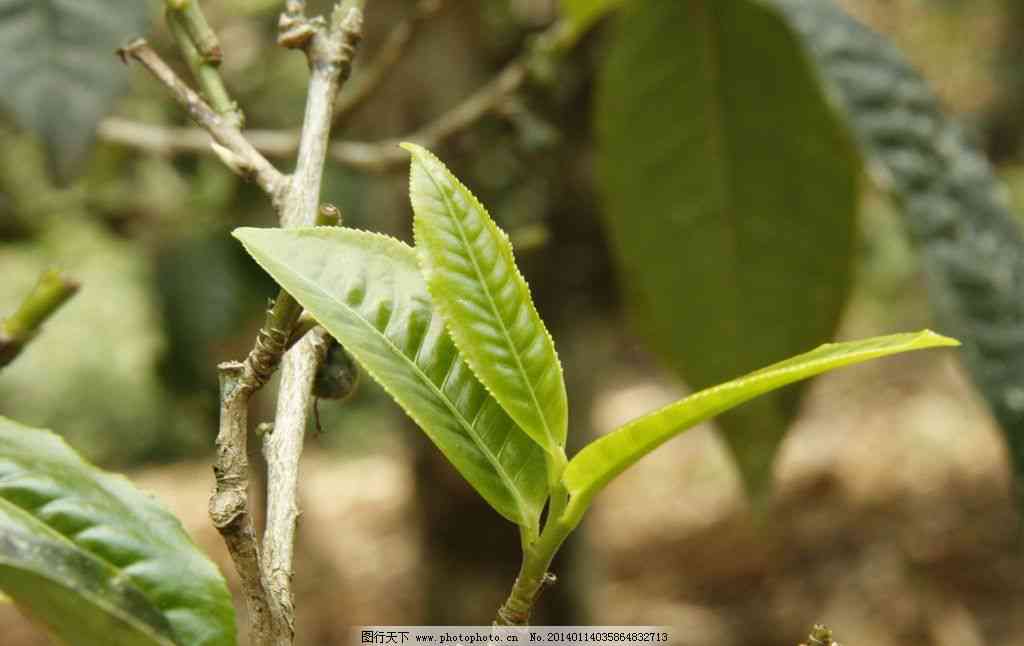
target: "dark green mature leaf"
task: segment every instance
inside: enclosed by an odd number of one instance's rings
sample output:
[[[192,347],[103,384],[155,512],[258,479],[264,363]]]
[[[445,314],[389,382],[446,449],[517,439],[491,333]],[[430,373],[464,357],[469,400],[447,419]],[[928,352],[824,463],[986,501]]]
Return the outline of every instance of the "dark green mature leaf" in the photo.
[[[776,11],[750,0],[690,0],[686,2],[635,2],[622,7],[619,35],[602,74],[598,100],[599,158],[609,233],[623,274],[622,283],[653,345],[693,387],[704,388],[772,362],[832,337],[848,291],[860,168],[855,148],[828,104],[796,38]],[[794,392],[772,394],[719,420],[750,490],[760,494],[769,480],[773,455],[795,408]]]
[[[34,603],[60,603],[59,609],[75,605],[64,594],[81,594],[83,603],[107,606],[107,616],[81,625],[121,631],[150,631],[156,636],[149,642],[212,646],[227,646],[235,643],[234,608],[225,583],[217,569],[191,541],[179,523],[159,502],[139,491],[124,478],[86,464],[63,440],[48,431],[26,427],[0,416],[0,560],[0,588],[59,631],[74,631],[74,626],[53,615],[58,610]],[[89,642],[84,633],[72,642],[106,644],[100,632]],[[44,559],[52,559],[49,570],[40,569]]]
[[[523,433],[477,380],[456,349],[431,301],[412,248],[386,236],[336,227],[304,229],[237,229],[234,234],[261,266],[321,324],[409,414],[466,479],[499,513],[522,527],[535,528],[548,491],[543,450]]]
[[[120,570],[84,551],[19,507],[0,499],[0,584],[18,604],[67,643],[97,646],[174,645],[173,634],[168,622],[139,589],[120,576]]]
[[[928,85],[893,44],[845,14],[836,4],[827,0],[776,0],[791,20],[847,116],[851,126],[883,184],[900,201],[911,237],[922,254],[933,307],[940,325],[963,341],[966,366],[988,401],[1005,432],[1015,466],[1020,505],[1024,507],[1024,261],[1024,234],[1005,200],[1005,192],[984,157],[968,143],[954,123],[944,115]]]
[[[148,24],[150,8],[149,3],[138,0],[0,0],[0,85],[5,89],[0,95],[0,103],[14,114],[21,125],[38,133],[49,151],[51,164],[59,177],[66,179],[75,172],[89,150],[97,124],[110,111],[114,99],[127,83],[128,69],[115,58],[115,51],[131,37],[144,34]]]
[[[731,381],[701,391],[633,421],[591,443],[572,458],[562,478],[570,494],[588,500],[618,474],[671,438],[701,422],[763,394],[795,382],[841,367],[899,353],[935,347],[960,345],[955,341],[927,330],[917,333],[900,334],[850,342],[823,345],[813,350]]]
[[[429,290],[457,346],[476,375],[520,427],[551,454],[561,454],[566,440],[568,408],[562,371],[552,339],[534,307],[527,284],[515,264],[511,243],[471,192],[430,152],[412,144],[403,144],[411,153],[410,196],[413,208],[417,255]]]

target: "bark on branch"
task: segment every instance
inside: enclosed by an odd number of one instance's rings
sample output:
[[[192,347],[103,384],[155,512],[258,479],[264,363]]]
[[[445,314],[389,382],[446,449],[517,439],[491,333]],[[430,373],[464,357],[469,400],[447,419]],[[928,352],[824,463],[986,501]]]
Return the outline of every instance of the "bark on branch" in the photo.
[[[316,370],[325,349],[323,332],[315,329],[285,354],[273,431],[264,436],[263,452],[268,468],[267,517],[261,565],[264,584],[268,589],[277,643],[291,644],[294,633],[294,605],[292,584],[295,531],[298,519],[297,492],[299,465],[307,423],[312,411],[312,388]],[[362,14],[360,2],[344,1],[336,6],[329,23],[305,17],[304,3],[290,0],[282,17],[279,43],[305,51],[311,72],[304,121],[299,140],[297,163],[283,202],[281,220],[284,227],[311,226],[318,221],[321,185],[333,117],[334,100],[351,70],[352,59],[361,38]]]
[[[313,379],[325,345],[322,330],[313,330],[286,352],[302,308],[283,292],[270,309],[253,349],[243,362],[230,362],[219,365],[221,392],[220,426],[216,442],[215,489],[209,504],[210,517],[224,538],[240,576],[250,618],[253,645],[291,645],[294,637],[294,605],[291,585],[294,535],[298,516],[296,501],[298,470],[306,424],[311,412]],[[239,130],[240,114],[217,79],[217,111],[180,79],[144,40],[138,39],[120,51],[122,58],[137,60],[167,87],[199,127],[203,150],[212,150],[235,172],[256,182],[270,197],[284,227],[312,225],[317,222],[321,181],[332,121],[334,100],[349,72],[362,29],[362,0],[340,0],[328,22],[321,17],[307,18],[303,1],[288,0],[281,22],[280,44],[306,52],[311,72],[304,124],[298,137],[296,170],[292,176],[282,175]],[[268,464],[268,509],[262,551],[254,528],[248,500],[249,476],[247,450],[249,399],[265,384],[285,355],[274,428],[264,438],[263,452]],[[185,19],[199,10],[196,0],[167,0],[177,28],[176,39],[200,80],[209,80],[219,58],[211,61],[199,35],[213,33],[191,28],[199,24]]]

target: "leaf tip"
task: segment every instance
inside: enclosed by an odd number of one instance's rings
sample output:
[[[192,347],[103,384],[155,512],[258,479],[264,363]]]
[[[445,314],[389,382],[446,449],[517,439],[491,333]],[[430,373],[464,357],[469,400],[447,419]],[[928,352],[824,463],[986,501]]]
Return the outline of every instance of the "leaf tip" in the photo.
[[[421,155],[427,151],[420,145],[410,142],[402,142],[398,144],[400,148],[405,150],[415,157]]]
[[[252,234],[257,228],[251,227],[238,227],[231,231],[231,234],[233,237],[243,242],[245,242],[251,238]]]
[[[939,334],[929,329],[923,329],[918,336],[920,342],[931,347],[957,347],[963,344],[957,339]]]

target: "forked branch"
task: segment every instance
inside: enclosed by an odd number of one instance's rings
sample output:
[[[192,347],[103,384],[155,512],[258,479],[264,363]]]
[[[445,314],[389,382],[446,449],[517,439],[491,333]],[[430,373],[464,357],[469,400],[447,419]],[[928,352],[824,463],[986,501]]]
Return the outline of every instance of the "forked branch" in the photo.
[[[313,377],[323,352],[323,332],[317,329],[295,344],[291,338],[302,309],[284,292],[270,308],[255,345],[244,361],[220,364],[221,412],[217,441],[216,486],[210,501],[210,515],[226,542],[241,579],[249,611],[253,644],[291,644],[294,636],[294,614],[291,582],[294,535],[298,511],[296,502],[298,466],[305,429],[311,410]],[[214,107],[182,81],[144,40],[138,39],[120,51],[123,58],[137,60],[167,87],[200,128],[204,150],[212,150],[235,172],[256,182],[269,196],[284,226],[307,226],[317,222],[321,181],[333,115],[333,102],[350,71],[351,62],[361,36],[362,0],[340,0],[328,22],[321,17],[307,18],[303,1],[289,0],[281,19],[280,44],[305,51],[311,72],[304,123],[298,139],[296,171],[290,176],[282,175],[240,131],[241,118],[216,72],[221,54],[195,0],[167,0],[172,29],[186,59]],[[274,430],[265,436],[263,449],[268,465],[268,495],[267,524],[261,549],[253,525],[248,496],[249,478],[247,450],[249,400],[269,379],[284,355],[284,363]]]

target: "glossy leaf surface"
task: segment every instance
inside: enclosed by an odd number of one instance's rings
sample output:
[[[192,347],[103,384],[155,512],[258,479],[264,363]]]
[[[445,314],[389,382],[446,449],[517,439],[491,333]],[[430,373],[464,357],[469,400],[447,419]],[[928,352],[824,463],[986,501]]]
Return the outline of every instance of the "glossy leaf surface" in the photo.
[[[591,443],[572,458],[562,479],[571,495],[588,499],[617,475],[669,439],[701,422],[763,394],[804,379],[841,367],[899,353],[935,347],[959,345],[957,341],[926,330],[918,333],[897,334],[857,341],[823,345],[813,350],[720,385],[698,392],[670,405],[634,420]]]
[[[622,277],[620,283],[650,344],[694,389],[706,388],[832,339],[848,291],[858,198],[859,158],[856,148],[829,102],[795,35],[774,8],[754,0],[689,0],[625,3],[618,15],[619,32],[602,71],[597,101],[598,157],[607,227]],[[770,479],[772,459],[796,407],[796,391],[770,395],[719,421],[751,493],[763,493]]]
[[[480,202],[434,155],[419,146],[403,144],[412,154],[410,187],[418,259],[429,290],[457,346],[478,378],[526,433],[550,453],[560,452],[565,443],[567,424],[567,400],[562,371],[551,337],[535,309],[527,284],[517,268],[509,239],[496,225]]]
[[[56,435],[0,418],[0,588],[59,633],[72,636],[71,643],[171,643],[204,646],[227,646],[235,643],[234,609],[225,582],[215,566],[193,544],[176,518],[154,499],[138,490],[124,478],[88,465]],[[98,614],[93,618],[84,617],[94,609]]]
[[[320,323],[408,413],[468,481],[498,512],[516,524],[535,528],[548,490],[542,449],[523,433],[477,380],[449,337],[440,314],[434,308],[411,247],[385,236],[335,227],[304,229],[238,229],[235,233],[258,263]]]
[[[0,95],[0,103],[14,114],[21,125],[37,133],[47,147],[52,167],[61,178],[68,179],[76,171],[89,149],[98,123],[111,108],[115,97],[126,86],[129,70],[116,59],[114,52],[130,38],[145,35],[150,15],[150,3],[133,0],[0,0],[0,85],[6,89]]]

